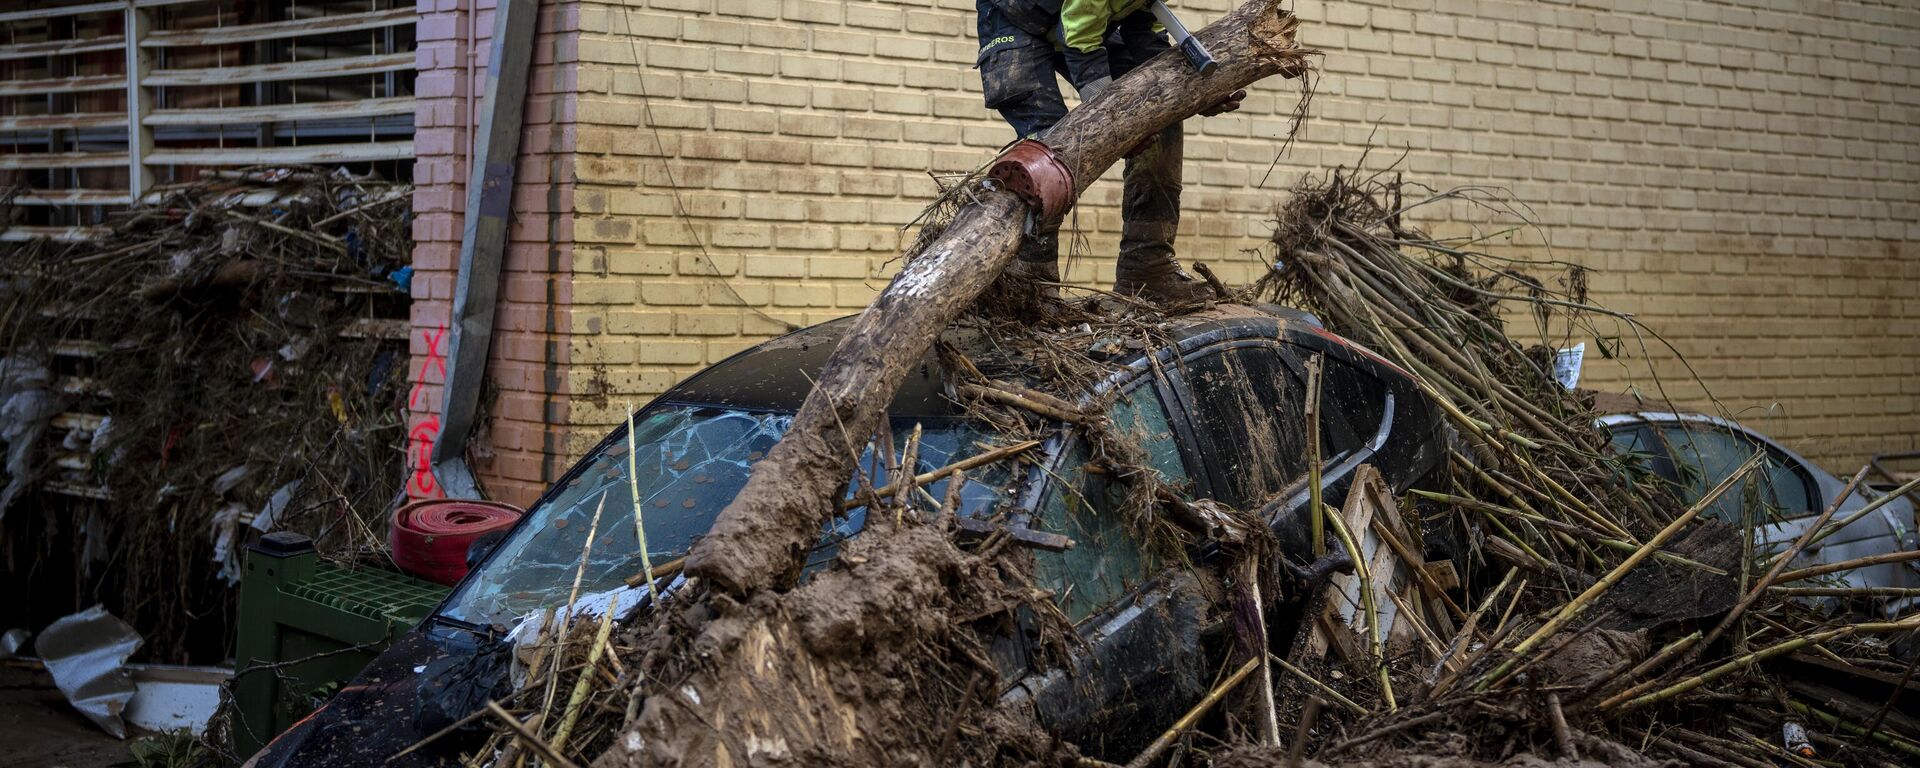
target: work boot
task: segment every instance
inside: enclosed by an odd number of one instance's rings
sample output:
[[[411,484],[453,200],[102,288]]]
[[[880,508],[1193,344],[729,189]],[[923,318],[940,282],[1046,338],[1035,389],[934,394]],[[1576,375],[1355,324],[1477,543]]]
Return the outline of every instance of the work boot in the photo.
[[[1010,286],[1024,294],[1031,291],[1037,298],[1051,301],[1059,299],[1058,283],[1060,279],[1057,260],[1035,260],[1017,259],[1005,269],[1004,278]]]
[[[1125,295],[1135,295],[1157,303],[1173,305],[1199,303],[1215,298],[1209,284],[1185,271],[1169,249],[1160,253],[1153,253],[1151,248],[1121,254],[1116,271],[1115,292]]]
[[[1164,129],[1151,147],[1126,161],[1122,207],[1123,225],[1114,291],[1166,304],[1196,303],[1213,298],[1209,285],[1185,272],[1176,258],[1173,244],[1178,227],[1184,128],[1178,122]]]

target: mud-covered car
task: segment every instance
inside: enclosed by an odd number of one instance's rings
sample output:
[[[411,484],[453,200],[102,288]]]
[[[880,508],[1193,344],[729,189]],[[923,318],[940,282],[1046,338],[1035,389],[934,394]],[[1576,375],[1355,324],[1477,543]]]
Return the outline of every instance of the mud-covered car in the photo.
[[[1322,481],[1332,502],[1341,500],[1357,466],[1371,463],[1397,493],[1444,464],[1445,427],[1408,374],[1363,348],[1325,331],[1311,316],[1274,307],[1226,306],[1166,323],[1164,346],[1102,345],[1109,376],[1088,389],[1081,404],[1108,403],[1110,422],[1141,442],[1153,470],[1190,498],[1210,498],[1239,509],[1266,509],[1282,541],[1300,542],[1306,505],[1305,365],[1315,354],[1323,358]],[[1123,757],[1159,733],[1202,696],[1230,634],[1191,571],[1141,545],[1111,508],[1121,495],[1104,474],[1089,467],[1084,437],[1072,424],[1059,423],[1031,462],[999,462],[969,473],[958,495],[963,523],[1004,528],[1045,546],[1029,547],[1033,575],[1081,634],[1064,663],[1042,664],[1031,615],[992,647],[1003,706],[1023,711],[1094,756]],[[388,757],[505,693],[508,659],[504,637],[523,618],[568,600],[591,519],[599,512],[597,541],[580,586],[582,595],[620,590],[641,568],[629,490],[626,430],[615,429],[544,494],[517,526],[492,548],[429,619],[386,652],[319,712],[275,740],[255,760],[261,766],[434,764],[472,745],[455,733],[387,764]],[[661,564],[682,556],[744,484],[752,466],[784,433],[816,374],[850,323],[842,319],[805,329],[742,352],[659,396],[634,418],[635,467],[651,559]],[[921,426],[917,474],[937,469],[991,446],[999,437],[965,415],[937,355],[929,355],[909,376],[888,410],[897,443]],[[829,523],[809,563],[818,568],[864,526],[864,509],[856,507]],[[875,485],[887,482],[887,468],[869,450],[860,465]],[[926,487],[933,498],[949,498],[948,478]]]
[[[1721,495],[1702,515],[1740,527],[1746,514],[1754,514],[1757,545],[1764,551],[1784,551],[1845,489],[1845,482],[1772,439],[1732,421],[1707,414],[1669,410],[1639,410],[1628,404],[1612,406],[1625,412],[1604,414],[1596,423],[1608,433],[1613,450],[1631,458],[1671,485],[1682,503],[1693,504],[1741,466],[1757,451],[1764,453],[1763,464],[1738,486]],[[1920,548],[1916,535],[1914,505],[1905,498],[1893,498],[1862,517],[1855,514],[1882,494],[1864,484],[1838,507],[1832,521],[1854,520],[1801,552],[1793,567],[1804,567]],[[1920,588],[1920,561],[1872,565],[1836,573],[1827,578],[1854,587]],[[1913,598],[1880,600],[1880,607],[1887,616],[1901,615],[1920,602]]]

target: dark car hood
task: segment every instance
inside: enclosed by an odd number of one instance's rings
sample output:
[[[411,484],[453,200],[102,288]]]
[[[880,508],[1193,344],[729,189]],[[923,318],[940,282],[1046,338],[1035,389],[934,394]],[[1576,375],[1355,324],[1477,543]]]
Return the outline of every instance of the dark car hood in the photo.
[[[319,768],[323,766],[435,766],[455,763],[462,748],[470,749],[479,729],[449,734],[399,759],[389,759],[507,692],[508,646],[484,635],[431,620],[401,637],[317,711],[275,738],[248,765],[260,768]]]

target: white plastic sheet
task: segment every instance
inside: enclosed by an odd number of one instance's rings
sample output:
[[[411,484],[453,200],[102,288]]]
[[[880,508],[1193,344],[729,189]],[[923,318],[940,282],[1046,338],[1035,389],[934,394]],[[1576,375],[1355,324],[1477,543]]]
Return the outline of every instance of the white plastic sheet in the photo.
[[[119,738],[126,738],[126,725],[122,715],[137,690],[126,662],[144,641],[133,628],[110,614],[99,604],[84,611],[61,618],[42,631],[35,643],[35,648],[55,683],[71,704],[104,730]]]

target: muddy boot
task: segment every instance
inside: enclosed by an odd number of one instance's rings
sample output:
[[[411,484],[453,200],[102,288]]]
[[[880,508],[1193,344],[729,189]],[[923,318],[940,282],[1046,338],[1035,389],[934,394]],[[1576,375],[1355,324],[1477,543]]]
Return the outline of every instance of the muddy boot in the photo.
[[[1114,290],[1118,293],[1138,296],[1161,304],[1186,304],[1203,302],[1216,298],[1210,286],[1204,281],[1186,272],[1168,248],[1165,252],[1122,252],[1117,266]]]
[[[1014,317],[1029,320],[1036,319],[1043,315],[1046,305],[1059,302],[1059,289],[1054,283],[1059,283],[1058,260],[1058,230],[1054,229],[1027,236],[1020,245],[1015,259],[998,278],[992,292],[999,298],[987,300],[1002,302]]]
[[[1023,296],[1030,296],[1036,300],[1055,301],[1059,298],[1058,286],[1050,284],[1059,282],[1057,260],[1029,260],[1017,258],[1006,270],[1002,277],[1008,288]]]
[[[1124,173],[1123,228],[1116,273],[1115,292],[1167,304],[1196,303],[1214,298],[1209,285],[1185,272],[1175,257],[1173,245],[1178,226],[1184,127],[1177,122],[1161,132],[1152,147],[1127,160]]]

